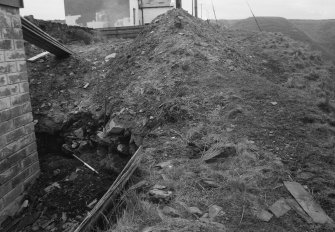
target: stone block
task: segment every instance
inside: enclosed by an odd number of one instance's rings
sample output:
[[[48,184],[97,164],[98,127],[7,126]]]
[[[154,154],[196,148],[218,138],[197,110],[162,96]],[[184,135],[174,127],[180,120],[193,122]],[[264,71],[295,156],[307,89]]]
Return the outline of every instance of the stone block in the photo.
[[[24,82],[19,84],[20,92],[23,93],[28,93],[29,91],[29,86],[28,82]]]
[[[5,97],[7,98],[1,98],[0,101],[0,111],[7,109],[11,107],[11,104],[10,97]]]
[[[7,76],[5,75],[0,75],[0,86],[4,86],[7,85],[8,81],[7,83]]]
[[[14,40],[15,49],[19,50],[20,49],[24,49],[24,40]]]
[[[0,123],[0,136],[1,136],[14,129],[14,125],[13,120],[11,120],[4,122]]]
[[[13,43],[13,41],[8,39],[0,39],[0,50],[12,50],[14,48]]]
[[[0,28],[8,28],[12,26],[12,21],[10,15],[9,15],[4,11],[0,10]]]
[[[5,60],[8,61],[20,61],[25,60],[25,51],[23,50],[14,50],[12,51],[6,51],[5,54]]]
[[[2,34],[4,39],[21,39],[23,38],[22,29],[20,28],[3,28],[2,30]]]
[[[33,117],[31,112],[24,114],[18,117],[13,119],[14,123],[14,126],[15,128],[26,125],[32,122],[33,121]],[[31,132],[33,132],[32,130]]]
[[[17,70],[17,66],[16,62],[3,62],[5,63],[0,63],[0,75],[3,74],[15,73]]]
[[[9,85],[0,87],[0,98],[5,97],[9,97],[7,96],[14,95],[20,93],[20,86],[17,84],[13,85]]]
[[[18,61],[16,62],[17,64],[17,71],[20,72],[27,72],[26,62],[24,61]]]
[[[8,133],[7,135],[6,133],[6,137],[7,143],[11,143],[18,140],[19,139],[25,136],[26,135],[26,131],[24,127],[21,127],[17,129]]]
[[[16,73],[14,74],[9,74],[8,77],[8,82],[9,84],[13,84],[21,82],[26,82],[28,81],[28,77],[27,73]]]

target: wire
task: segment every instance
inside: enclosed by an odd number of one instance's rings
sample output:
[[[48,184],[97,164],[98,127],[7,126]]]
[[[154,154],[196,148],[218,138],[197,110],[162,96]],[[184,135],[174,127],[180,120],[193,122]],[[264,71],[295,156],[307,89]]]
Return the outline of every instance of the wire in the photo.
[[[257,25],[259,30],[260,30],[261,33],[262,31],[262,30],[256,17],[255,16],[253,11],[248,1],[246,0],[246,5],[247,3],[248,7],[250,10],[252,14]]]

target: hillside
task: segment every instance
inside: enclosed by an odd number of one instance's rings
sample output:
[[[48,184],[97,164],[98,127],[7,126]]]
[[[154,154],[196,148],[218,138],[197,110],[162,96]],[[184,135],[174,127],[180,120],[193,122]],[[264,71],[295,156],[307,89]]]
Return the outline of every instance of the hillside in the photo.
[[[296,27],[303,31],[312,39],[316,42],[320,44],[324,49],[328,49],[329,53],[335,54],[335,21],[334,19],[332,20],[290,20]]]
[[[334,43],[335,25],[334,20],[288,20],[284,18],[278,17],[256,17],[259,23],[262,30],[269,32],[279,32],[292,38],[298,41],[304,42],[308,44],[314,49],[322,51],[325,57],[330,59],[335,60],[334,49]],[[229,28],[234,29],[244,30],[251,31],[259,31],[256,23],[254,18],[247,18],[249,19],[237,20],[220,20],[220,22]]]

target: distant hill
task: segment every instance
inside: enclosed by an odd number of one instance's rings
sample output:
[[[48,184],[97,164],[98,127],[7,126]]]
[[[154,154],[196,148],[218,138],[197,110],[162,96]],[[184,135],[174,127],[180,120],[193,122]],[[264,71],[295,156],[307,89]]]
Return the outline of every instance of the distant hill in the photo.
[[[259,23],[262,30],[269,32],[280,32],[298,41],[304,42],[309,44],[313,49],[317,49],[323,52],[324,55],[328,58],[335,60],[335,20],[288,20],[284,18],[278,17],[256,17]],[[250,31],[257,31],[259,30],[256,23],[254,18],[249,18],[241,20],[219,20],[219,23],[224,25],[229,28]]]
[[[306,33],[311,39],[319,44],[330,53],[335,55],[335,19],[331,19],[333,20],[290,20],[294,25],[295,26]]]

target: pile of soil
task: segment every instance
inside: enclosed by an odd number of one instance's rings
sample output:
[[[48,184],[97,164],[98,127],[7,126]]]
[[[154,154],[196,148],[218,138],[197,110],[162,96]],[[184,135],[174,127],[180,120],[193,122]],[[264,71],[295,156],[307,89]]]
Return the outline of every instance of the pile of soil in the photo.
[[[79,56],[60,61],[49,57],[42,62],[28,65],[34,117],[38,120],[36,127],[38,133],[48,133],[53,136],[62,130],[65,124],[72,134],[78,127],[67,124],[74,115],[89,114],[97,128],[89,132],[85,129],[87,142],[93,141],[92,137],[112,122],[124,128],[131,137],[127,142],[145,146],[145,159],[141,165],[146,182],[159,188],[173,190],[173,198],[164,203],[176,208],[181,212],[177,221],[166,220],[157,211],[161,206],[149,201],[146,190],[138,193],[134,206],[145,205],[139,210],[122,212],[120,221],[110,228],[115,231],[139,231],[148,226],[156,226],[156,231],[219,231],[212,228],[213,224],[201,222],[199,218],[182,212],[186,206],[196,206],[204,211],[213,205],[220,205],[225,211],[215,222],[232,231],[333,231],[325,225],[308,224],[293,211],[280,218],[275,218],[268,222],[260,221],[256,213],[259,209],[265,209],[281,198],[289,198],[291,194],[283,187],[283,181],[296,181],[304,185],[331,218],[335,220],[335,172],[333,168],[335,163],[334,151],[335,143],[334,68],[324,62],[320,56],[303,44],[277,33],[264,33],[231,31],[195,18],[181,10],[173,10],[158,17],[134,40],[117,40],[85,46],[81,45],[72,46]],[[201,157],[228,147],[230,152],[222,152],[223,157],[210,164],[202,162]],[[157,171],[155,165],[163,161],[171,161],[170,168]],[[65,142],[71,147],[75,140],[63,133]],[[201,184],[208,179],[212,181],[209,187]],[[114,53],[113,58],[106,60],[106,56]],[[82,203],[90,200],[84,197]],[[67,185],[68,192],[73,188]],[[213,180],[217,181],[213,187]]]

